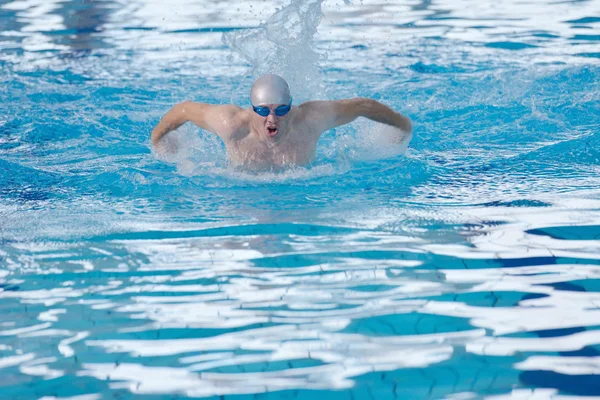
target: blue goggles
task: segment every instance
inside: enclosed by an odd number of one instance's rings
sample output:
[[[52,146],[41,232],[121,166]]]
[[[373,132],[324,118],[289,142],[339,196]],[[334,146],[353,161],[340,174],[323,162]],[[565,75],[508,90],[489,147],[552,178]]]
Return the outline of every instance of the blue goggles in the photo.
[[[275,115],[278,116],[282,116],[287,114],[291,109],[291,106],[292,102],[290,99],[290,103],[287,105],[283,105],[278,107],[273,110]],[[271,112],[270,108],[263,106],[254,106],[253,104],[253,111],[259,115],[263,117],[267,117]]]

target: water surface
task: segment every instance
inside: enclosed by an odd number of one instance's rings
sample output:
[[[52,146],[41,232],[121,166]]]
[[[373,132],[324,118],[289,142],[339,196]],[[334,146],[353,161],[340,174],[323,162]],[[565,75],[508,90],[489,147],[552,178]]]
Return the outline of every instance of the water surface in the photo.
[[[11,399],[337,398],[489,399],[600,396],[600,207],[599,70],[600,3],[594,1],[477,3],[458,1],[294,1],[290,7],[274,2],[152,1],[0,1],[0,113],[0,398]],[[290,80],[296,102],[317,98],[373,97],[412,117],[416,134],[406,155],[382,147],[380,127],[362,120],[323,135],[314,165],[280,173],[253,174],[228,168],[222,143],[208,133],[186,125],[169,136],[181,149],[167,158],[153,152],[149,139],[151,129],[172,105],[185,99],[248,106],[247,93],[253,77],[265,71],[282,73]]]

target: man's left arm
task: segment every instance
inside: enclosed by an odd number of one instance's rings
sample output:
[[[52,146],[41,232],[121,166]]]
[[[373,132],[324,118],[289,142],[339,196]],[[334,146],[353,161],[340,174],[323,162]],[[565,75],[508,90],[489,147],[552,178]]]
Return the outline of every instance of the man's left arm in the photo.
[[[375,100],[366,98],[355,98],[335,101],[313,101],[302,104],[300,107],[306,109],[311,116],[311,120],[314,122],[321,132],[349,123],[361,116],[377,122],[383,123],[397,128],[401,130],[406,134],[412,134],[412,124],[409,118],[395,111],[389,107]]]

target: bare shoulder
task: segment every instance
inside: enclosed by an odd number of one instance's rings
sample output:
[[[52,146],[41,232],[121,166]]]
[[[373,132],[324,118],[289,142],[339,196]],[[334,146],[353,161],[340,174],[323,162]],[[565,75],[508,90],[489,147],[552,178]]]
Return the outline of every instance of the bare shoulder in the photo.
[[[306,123],[316,123],[322,119],[327,117],[333,112],[335,108],[334,101],[320,100],[313,100],[302,103],[298,106],[296,110],[298,118],[299,119]]]
[[[241,126],[247,124],[247,110],[232,104],[226,104],[222,105],[187,101],[180,104],[183,112],[188,114],[188,118],[199,127],[215,133],[223,138],[233,135],[239,130]]]
[[[324,111],[322,110],[333,106],[333,101],[325,100],[313,100],[302,103],[298,106],[298,110],[305,115],[314,114]]]
[[[332,117],[338,114],[352,112],[356,113],[358,108],[366,106],[364,104],[373,100],[362,98],[349,98],[351,99],[329,100],[320,100],[308,101],[301,104],[298,108],[308,115],[315,117]]]
[[[233,104],[214,104],[197,102],[189,101],[185,101],[180,104],[183,112],[188,112],[192,114],[200,114],[204,116],[217,115],[224,117],[235,117],[239,114],[245,110]]]
[[[316,128],[322,132],[335,127],[353,121],[360,113],[360,109],[363,103],[363,98],[352,98],[354,99],[331,100],[321,100],[309,101],[301,104],[298,108],[304,118],[312,123]]]
[[[308,110],[320,110],[324,108],[335,108],[352,106],[361,104],[366,101],[370,101],[370,99],[355,97],[357,98],[352,98],[336,100],[313,100],[302,103],[299,107]]]

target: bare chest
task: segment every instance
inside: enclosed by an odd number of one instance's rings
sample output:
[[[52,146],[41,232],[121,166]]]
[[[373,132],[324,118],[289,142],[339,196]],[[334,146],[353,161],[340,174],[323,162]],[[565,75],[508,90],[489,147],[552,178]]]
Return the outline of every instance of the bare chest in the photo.
[[[316,140],[296,132],[288,132],[287,135],[279,140],[263,140],[256,135],[250,134],[243,138],[238,140],[233,140],[226,144],[227,154],[232,164],[256,169],[284,168],[292,166],[308,164],[313,161],[316,151]]]

